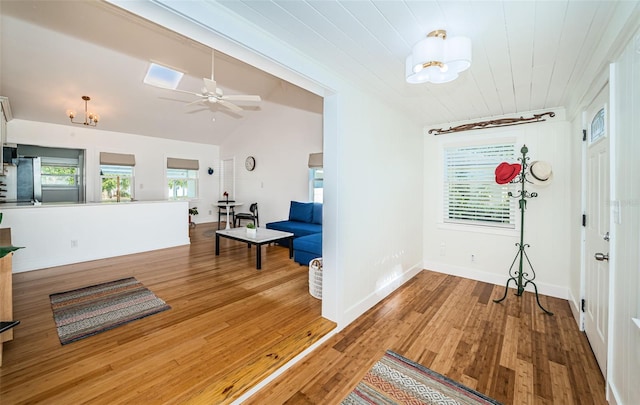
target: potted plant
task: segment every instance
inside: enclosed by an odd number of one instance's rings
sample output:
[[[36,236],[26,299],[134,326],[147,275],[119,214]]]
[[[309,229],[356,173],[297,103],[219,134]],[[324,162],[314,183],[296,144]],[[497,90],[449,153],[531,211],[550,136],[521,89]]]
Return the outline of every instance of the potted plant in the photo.
[[[194,208],[189,208],[188,212],[189,214],[189,225],[195,227],[196,223],[192,222],[192,216],[198,215],[198,212],[197,207],[192,207]]]
[[[256,236],[257,232],[257,230],[254,223],[248,223],[246,226],[248,236]]]

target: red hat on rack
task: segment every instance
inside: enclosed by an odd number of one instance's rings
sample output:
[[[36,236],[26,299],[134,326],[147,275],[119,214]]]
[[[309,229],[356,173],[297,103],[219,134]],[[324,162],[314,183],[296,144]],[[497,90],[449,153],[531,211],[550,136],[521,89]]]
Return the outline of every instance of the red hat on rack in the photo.
[[[521,171],[521,164],[517,163],[510,164],[506,162],[501,162],[495,170],[495,177],[496,183],[501,184],[506,184],[513,180]]]

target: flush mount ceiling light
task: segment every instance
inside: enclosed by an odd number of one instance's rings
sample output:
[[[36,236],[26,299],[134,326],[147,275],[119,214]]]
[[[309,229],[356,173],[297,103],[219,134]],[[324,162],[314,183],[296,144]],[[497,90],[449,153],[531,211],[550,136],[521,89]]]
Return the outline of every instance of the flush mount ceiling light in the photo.
[[[90,96],[81,96],[85,103],[85,118],[84,122],[76,122],[73,120],[75,116],[75,112],[71,110],[67,110],[67,114],[69,117],[72,123],[76,124],[80,124],[88,126],[96,126],[99,120],[99,116],[94,113],[88,112],[88,101],[90,101]]]
[[[447,34],[445,30],[437,30],[429,33],[426,38],[420,41],[413,46],[411,54],[406,59],[405,68],[406,82],[414,84],[429,82],[434,83],[444,83],[452,81],[458,77],[459,73],[469,68],[471,63],[471,42],[469,38],[459,36],[447,39]]]

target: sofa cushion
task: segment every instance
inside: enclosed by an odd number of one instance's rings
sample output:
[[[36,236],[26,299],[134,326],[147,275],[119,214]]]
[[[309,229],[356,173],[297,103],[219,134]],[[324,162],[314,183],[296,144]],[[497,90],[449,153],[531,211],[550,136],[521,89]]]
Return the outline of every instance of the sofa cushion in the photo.
[[[304,222],[311,223],[313,215],[313,203],[306,203],[294,201],[291,201],[290,205],[289,220],[292,221]]]
[[[312,218],[311,222],[315,224],[322,224],[322,208],[323,208],[321,203],[313,203],[313,207]]]
[[[296,221],[278,221],[265,224],[267,228],[281,231],[294,233],[295,238],[312,234],[322,232],[322,225]]]
[[[295,250],[300,250],[315,253],[317,253],[317,257],[322,257],[322,233],[317,233],[294,239],[293,246]]]
[[[294,261],[302,265],[308,265],[311,260],[322,256],[322,233],[317,233],[294,239],[293,243],[294,255]]]

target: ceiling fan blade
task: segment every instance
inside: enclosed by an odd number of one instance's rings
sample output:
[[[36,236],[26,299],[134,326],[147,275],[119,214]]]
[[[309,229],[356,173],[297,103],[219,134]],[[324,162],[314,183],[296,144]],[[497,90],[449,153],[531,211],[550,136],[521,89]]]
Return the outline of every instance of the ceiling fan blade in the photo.
[[[173,89],[167,88],[165,89],[169,90],[182,93],[193,95],[200,97],[204,97],[203,96],[202,94],[189,91],[186,91],[178,89]]]
[[[217,86],[216,81],[207,78],[203,78],[205,89],[211,94],[216,94]]]
[[[218,103],[223,106],[237,113],[242,111],[242,108],[234,104],[224,100],[219,100]]]
[[[202,102],[206,100],[202,99],[201,100],[197,100],[189,103],[184,106],[187,107],[193,105],[202,103]]]
[[[259,102],[261,101],[261,97],[257,95],[228,95],[220,97],[222,100],[239,101],[246,101]]]

